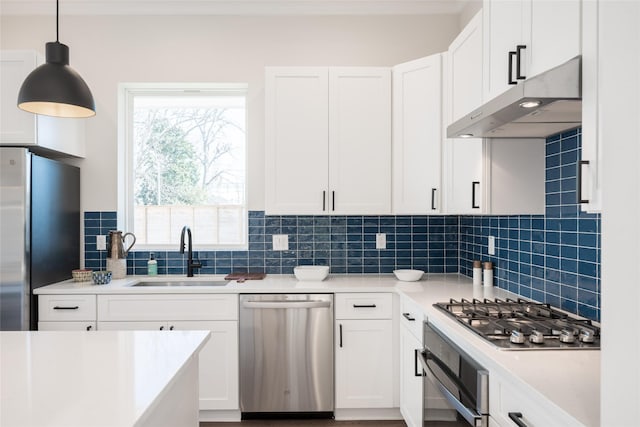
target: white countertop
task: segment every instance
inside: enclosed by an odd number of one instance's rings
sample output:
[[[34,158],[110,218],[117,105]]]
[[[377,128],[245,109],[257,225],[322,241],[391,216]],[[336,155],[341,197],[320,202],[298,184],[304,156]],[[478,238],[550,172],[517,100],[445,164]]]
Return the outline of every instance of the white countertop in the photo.
[[[103,331],[94,333],[41,331],[37,332],[0,332],[0,425],[8,427],[20,426],[57,427],[116,427],[133,426],[144,419],[176,376],[209,339],[209,331],[175,331],[169,334],[158,331]]]
[[[74,294],[171,293],[244,293],[325,292],[335,293],[348,292],[395,292],[410,298],[421,306],[429,320],[492,373],[508,377],[529,395],[541,395],[586,426],[598,426],[600,422],[600,350],[586,350],[507,351],[498,349],[453,319],[433,307],[433,303],[447,301],[451,298],[505,298],[518,296],[498,288],[473,287],[469,278],[456,274],[427,274],[419,282],[400,282],[392,275],[331,275],[323,282],[300,282],[292,275],[269,275],[263,280],[250,280],[240,283],[232,281],[227,286],[131,287],[140,280],[222,280],[224,276],[199,276],[189,279],[173,276],[132,276],[103,285],[67,281],[37,289],[36,294]]]

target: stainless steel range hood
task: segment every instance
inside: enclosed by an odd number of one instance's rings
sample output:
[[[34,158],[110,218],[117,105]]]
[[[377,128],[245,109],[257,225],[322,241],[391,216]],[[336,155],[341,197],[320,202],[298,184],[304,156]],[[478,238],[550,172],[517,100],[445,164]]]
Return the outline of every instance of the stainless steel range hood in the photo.
[[[520,138],[545,137],[580,126],[582,109],[581,96],[581,57],[579,56],[561,65],[536,76],[530,78],[515,86],[448,126],[446,136],[450,138],[469,137],[508,138]]]

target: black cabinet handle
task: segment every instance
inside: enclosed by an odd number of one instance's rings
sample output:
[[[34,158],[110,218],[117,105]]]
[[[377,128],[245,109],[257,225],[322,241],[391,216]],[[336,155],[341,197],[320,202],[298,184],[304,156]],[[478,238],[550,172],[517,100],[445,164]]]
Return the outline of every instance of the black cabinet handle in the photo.
[[[322,211],[325,211],[326,209],[326,191],[323,190],[322,195]]]
[[[517,83],[518,82],[513,79],[513,60],[516,55],[517,55],[515,51],[509,51],[508,54],[508,84],[511,85],[516,85]]]
[[[164,330],[164,326],[160,326],[159,330]]]
[[[79,309],[79,306],[54,306],[53,309],[56,310],[75,310]]]
[[[476,204],[476,186],[479,186],[480,182],[478,181],[473,181],[472,184],[472,209],[476,209],[480,208],[480,206]]]
[[[521,420],[522,416],[523,416],[521,412],[509,412],[508,415],[509,417],[517,426],[522,427],[528,427],[526,423],[525,423]]]
[[[415,321],[415,318],[410,316],[410,313],[402,313],[403,317],[404,317],[409,321]]]
[[[90,331],[92,329],[92,325],[90,325],[86,327],[86,331]]]
[[[431,191],[431,208],[432,210],[436,210],[435,201],[436,188],[432,188]]]
[[[342,348],[343,346],[343,339],[342,328],[342,324],[340,324],[339,327],[339,347]]]
[[[332,191],[332,211],[335,211],[335,191]]]
[[[583,199],[583,190],[582,181],[583,177],[582,170],[584,165],[588,165],[590,164],[589,160],[580,160],[578,164],[577,177],[577,193],[578,203],[582,204],[583,203],[589,203],[589,199]]]
[[[365,305],[361,305],[353,304],[353,308],[376,308],[376,306],[375,304]]]
[[[170,326],[169,329],[169,330],[173,331],[171,330],[174,330],[174,326]]]
[[[414,352],[414,376],[418,377],[422,377],[423,376],[422,371],[418,371],[418,351],[420,350],[415,349]]]
[[[516,79],[521,80],[527,79],[526,78],[526,76],[522,75],[521,74],[522,50],[526,49],[526,45],[517,45],[516,50]]]

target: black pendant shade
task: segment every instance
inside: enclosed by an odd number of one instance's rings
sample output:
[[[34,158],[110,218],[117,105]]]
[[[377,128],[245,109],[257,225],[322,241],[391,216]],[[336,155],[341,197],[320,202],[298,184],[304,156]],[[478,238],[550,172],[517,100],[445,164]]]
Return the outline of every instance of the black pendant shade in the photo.
[[[27,76],[19,91],[17,104],[20,109],[33,113],[58,117],[85,118],[95,116],[95,102],[88,86],[79,74],[69,66],[69,47],[59,42],[56,36],[56,41],[46,43],[46,63],[38,67]],[[56,33],[58,33],[58,1],[56,1]]]
[[[20,89],[18,96],[18,107],[26,111],[38,114],[60,117],[70,117],[83,118],[95,116],[95,102],[88,86],[79,74],[69,66],[69,50],[67,46],[58,42],[47,42],[46,47],[46,63],[38,67],[27,76]]]

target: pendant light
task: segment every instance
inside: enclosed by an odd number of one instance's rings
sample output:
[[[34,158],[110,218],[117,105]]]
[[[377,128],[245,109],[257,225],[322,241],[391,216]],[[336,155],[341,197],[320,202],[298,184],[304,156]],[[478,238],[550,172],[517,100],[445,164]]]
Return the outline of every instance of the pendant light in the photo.
[[[27,76],[19,91],[17,104],[20,109],[37,114],[60,117],[87,118],[95,115],[95,102],[88,86],[79,74],[69,66],[69,47],[59,42],[59,7],[58,0],[56,0],[56,42],[46,42],[46,63],[39,66]]]

